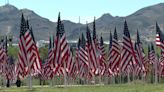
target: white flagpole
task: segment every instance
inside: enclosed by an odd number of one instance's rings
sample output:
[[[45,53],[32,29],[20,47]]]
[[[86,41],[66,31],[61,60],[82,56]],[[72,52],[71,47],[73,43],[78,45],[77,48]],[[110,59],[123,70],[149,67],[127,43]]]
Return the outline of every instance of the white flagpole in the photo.
[[[29,59],[29,53],[27,56],[28,66],[28,71],[27,69],[28,73],[29,82],[28,80],[29,86],[30,91],[32,88],[32,79],[31,72],[31,68],[30,68],[32,64]]]
[[[156,59],[155,62],[154,67],[155,65],[155,84],[159,83],[158,82],[158,78],[157,69],[157,65],[158,61],[157,63],[158,59]]]
[[[30,90],[31,88],[32,90],[32,80],[31,73],[31,69],[29,69],[28,73],[29,71],[28,75],[27,84]],[[29,68],[29,67],[28,66],[28,68]]]
[[[130,66],[126,67],[128,68],[128,84],[130,81],[130,69],[129,71]]]
[[[31,68],[29,71],[29,89],[32,89],[32,79],[31,72]]]
[[[112,77],[112,83],[115,84],[115,73]]]
[[[66,62],[64,62],[64,86],[67,87],[67,81],[66,68]]]

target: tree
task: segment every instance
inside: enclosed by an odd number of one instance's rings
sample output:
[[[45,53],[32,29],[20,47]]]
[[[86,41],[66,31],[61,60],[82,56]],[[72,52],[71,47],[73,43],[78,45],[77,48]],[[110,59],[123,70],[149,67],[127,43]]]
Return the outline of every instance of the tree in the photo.
[[[16,60],[18,57],[18,47],[14,46],[9,46],[8,48],[8,52],[9,56],[11,56],[15,58]]]
[[[48,47],[47,46],[39,48],[39,54],[41,58],[41,60],[45,60],[48,56]]]

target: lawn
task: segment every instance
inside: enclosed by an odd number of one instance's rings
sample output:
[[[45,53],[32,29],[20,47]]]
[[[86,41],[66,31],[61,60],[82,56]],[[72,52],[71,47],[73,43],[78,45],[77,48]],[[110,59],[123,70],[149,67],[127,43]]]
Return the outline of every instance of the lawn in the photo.
[[[42,86],[44,87],[40,86],[34,86],[32,90],[30,90],[26,87],[16,88],[17,87],[7,88],[0,88],[0,92],[164,92],[164,84],[160,84],[154,85],[156,84],[152,84],[136,83],[138,84],[134,83],[129,83],[131,84],[124,84],[108,85],[102,85],[96,86],[98,85],[92,86],[94,85],[86,86],[77,86],[62,88],[64,87],[54,87]]]

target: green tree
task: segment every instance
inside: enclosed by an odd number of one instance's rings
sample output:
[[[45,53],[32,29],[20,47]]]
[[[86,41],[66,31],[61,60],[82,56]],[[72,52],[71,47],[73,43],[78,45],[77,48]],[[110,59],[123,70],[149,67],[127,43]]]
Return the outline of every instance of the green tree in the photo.
[[[16,60],[18,57],[18,47],[14,46],[9,46],[8,48],[8,52],[9,56],[11,56],[15,58]]]
[[[41,60],[45,60],[48,56],[48,48],[46,47],[41,47],[40,49],[39,47],[39,52]]]

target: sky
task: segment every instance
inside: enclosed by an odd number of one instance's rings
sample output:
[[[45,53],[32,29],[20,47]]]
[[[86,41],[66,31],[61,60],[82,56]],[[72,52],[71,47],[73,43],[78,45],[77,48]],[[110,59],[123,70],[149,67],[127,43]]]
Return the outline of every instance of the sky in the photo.
[[[49,19],[52,21],[56,22],[57,21],[57,17],[59,12],[61,13],[61,19],[64,20],[70,20],[77,23],[79,22],[79,15],[80,17],[80,23],[86,23],[86,21],[91,22],[93,21],[95,15],[96,19],[97,18],[101,17],[104,13],[109,13],[113,16],[125,16],[129,15],[142,8],[145,7],[156,4],[160,3],[164,3],[164,0],[9,0],[9,4],[13,5],[20,9],[26,8],[32,10],[41,16]],[[0,4],[1,6],[6,4],[7,2],[7,0],[0,0]]]

